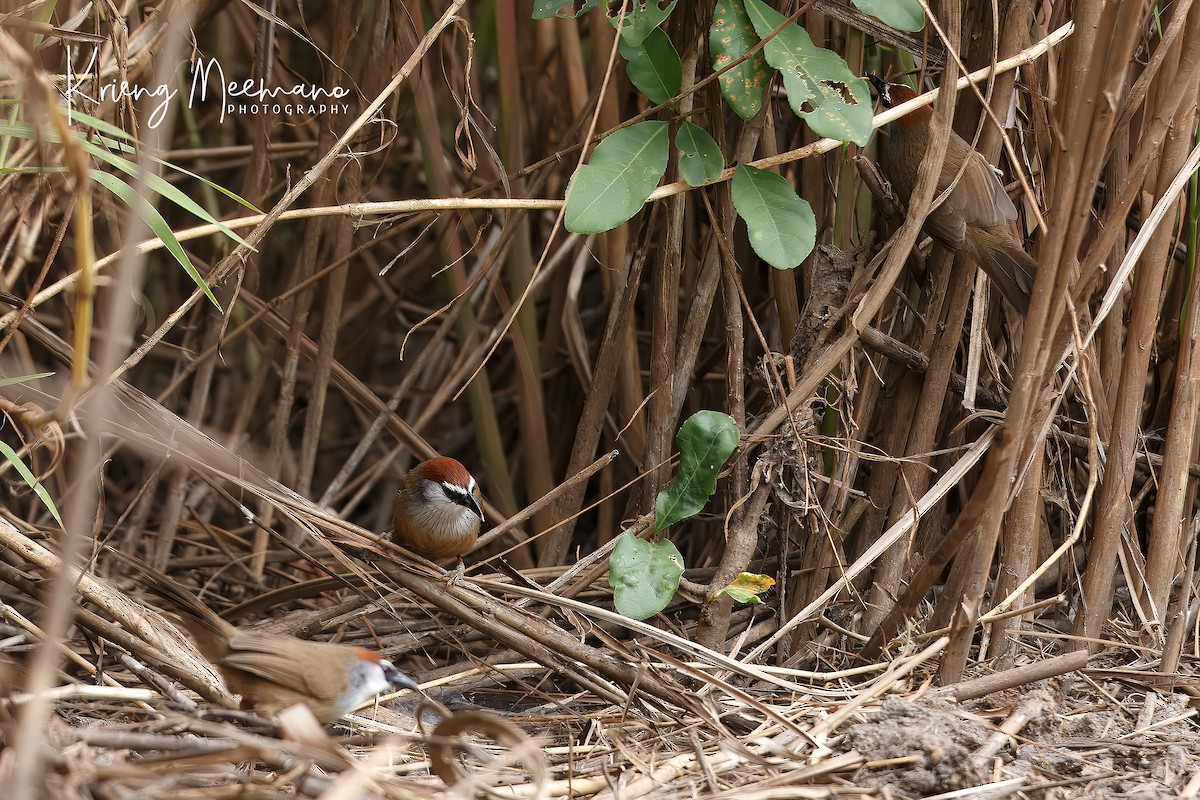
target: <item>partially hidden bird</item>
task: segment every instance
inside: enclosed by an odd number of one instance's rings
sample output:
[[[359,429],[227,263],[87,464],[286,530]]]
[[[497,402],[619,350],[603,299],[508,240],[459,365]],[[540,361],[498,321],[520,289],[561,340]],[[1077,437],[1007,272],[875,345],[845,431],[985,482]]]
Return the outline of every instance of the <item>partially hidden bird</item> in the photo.
[[[1027,310],[1037,265],[1008,225],[1018,217],[1016,209],[991,164],[963,138],[951,131],[936,192],[940,195],[958,176],[958,181],[943,203],[929,214],[923,225],[925,232],[949,249],[966,253],[991,279],[1011,304],[1023,315]],[[907,203],[915,185],[919,166],[926,156],[933,110],[925,105],[888,125],[880,150],[881,168],[899,197]],[[869,77],[885,109],[897,106],[917,96],[913,89],[904,84],[887,82],[872,73]]]
[[[450,457],[437,457],[418,464],[408,472],[396,496],[393,521],[394,542],[433,558],[461,557],[474,547],[483,518],[476,481],[461,463]]]
[[[267,631],[243,630],[226,621],[179,584],[153,568],[125,554],[117,554],[140,572],[146,588],[170,605],[173,619],[181,624],[201,654],[217,668],[231,692],[242,696],[242,706],[269,717],[296,704],[304,704],[322,724],[337,721],[379,693],[398,688],[417,690],[417,684],[377,652],[361,647],[308,641]]]

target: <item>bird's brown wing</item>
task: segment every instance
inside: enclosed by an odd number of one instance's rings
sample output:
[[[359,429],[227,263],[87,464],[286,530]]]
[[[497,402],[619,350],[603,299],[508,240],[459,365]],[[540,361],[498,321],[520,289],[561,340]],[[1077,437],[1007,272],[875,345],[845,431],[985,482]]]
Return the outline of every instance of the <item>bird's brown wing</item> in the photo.
[[[313,659],[306,658],[302,649],[291,646],[289,654],[282,654],[277,637],[242,631],[231,639],[229,652],[222,661],[223,665],[239,670],[275,683],[298,692],[320,698],[325,698],[338,694],[342,688],[339,682],[345,680],[344,676],[334,675],[327,671],[309,668],[304,665]],[[295,640],[296,644],[320,647],[320,644]]]
[[[925,232],[945,246],[953,250],[960,250],[965,245],[967,230],[967,224],[960,214],[952,209],[946,209],[942,206],[930,213],[923,225]]]
[[[953,191],[939,210],[959,218],[968,226],[980,228],[991,228],[1001,226],[1017,217],[1016,209],[992,168],[980,154],[974,151],[970,151],[953,160],[949,151],[943,173],[943,184],[939,186],[939,192],[949,185],[964,157],[968,163]]]

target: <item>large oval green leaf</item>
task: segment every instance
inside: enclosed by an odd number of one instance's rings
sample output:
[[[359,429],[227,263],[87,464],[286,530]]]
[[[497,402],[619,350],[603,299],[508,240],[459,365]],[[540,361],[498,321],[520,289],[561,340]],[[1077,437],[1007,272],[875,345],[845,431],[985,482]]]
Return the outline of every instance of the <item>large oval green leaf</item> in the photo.
[[[610,557],[609,582],[614,592],[614,604],[618,612],[633,619],[643,620],[662,611],[675,595],[684,569],[682,556],[674,545],[667,539],[652,544],[626,532],[621,535]]]
[[[842,58],[832,51],[816,46],[803,28],[796,24],[788,26],[764,46],[767,62],[781,73],[791,109],[819,135],[864,145],[872,132],[872,106],[867,82],[853,73]],[[787,19],[759,0],[744,0],[747,12],[759,37],[766,37]]]
[[[666,122],[645,121],[615,132],[598,145],[589,164],[580,167],[568,188],[565,213],[565,226],[572,232],[584,234],[598,233],[609,230],[626,221],[637,213],[663,176],[666,168],[669,148]]]
[[[650,32],[640,44],[631,45],[623,37],[618,44],[619,52],[626,61],[626,72],[632,84],[654,104],[664,103],[679,92],[682,78],[682,68],[680,59],[667,34],[656,28]]]
[[[750,244],[758,256],[775,268],[788,269],[796,267],[809,255],[815,244],[816,223],[814,214],[809,203],[798,196],[787,181],[777,174],[745,165],[738,165],[735,170],[731,188],[733,202],[737,212],[746,221]]]
[[[714,490],[717,474],[736,447],[740,439],[740,433],[736,424],[729,415],[714,411],[699,411],[683,423],[676,437],[680,452],[680,462],[675,481],[657,496],[655,506],[655,530],[658,531],[680,520],[694,515],[701,511]]]
[[[853,5],[865,13],[875,17],[889,26],[903,31],[914,32],[922,30],[925,23],[924,12],[920,4],[915,0],[852,0]]]
[[[713,20],[709,33],[709,43],[714,71],[720,70],[731,62],[741,57],[760,41],[747,14],[742,0],[718,0],[714,8]],[[721,75],[719,79],[722,94],[729,105],[742,119],[751,119],[760,111],[764,91],[771,77],[762,50],[750,58]]]

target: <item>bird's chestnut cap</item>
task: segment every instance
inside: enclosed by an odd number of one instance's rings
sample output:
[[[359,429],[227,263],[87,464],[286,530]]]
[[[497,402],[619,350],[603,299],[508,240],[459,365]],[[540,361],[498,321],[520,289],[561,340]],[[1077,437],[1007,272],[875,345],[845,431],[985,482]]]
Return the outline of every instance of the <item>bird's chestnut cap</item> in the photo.
[[[422,470],[426,479],[441,483],[447,483],[467,489],[473,488],[473,478],[463,465],[455,459],[443,456],[431,459],[423,463]]]
[[[417,684],[401,672],[387,659],[377,652],[361,647],[354,647],[355,652],[362,660],[379,665],[383,672],[385,679],[395,687],[417,690]]]

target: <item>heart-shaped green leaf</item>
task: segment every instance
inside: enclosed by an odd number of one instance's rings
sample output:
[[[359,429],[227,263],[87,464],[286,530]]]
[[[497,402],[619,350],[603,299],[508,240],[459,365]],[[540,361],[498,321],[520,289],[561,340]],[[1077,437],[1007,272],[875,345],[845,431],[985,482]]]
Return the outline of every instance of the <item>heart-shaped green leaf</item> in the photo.
[[[684,569],[682,557],[677,548],[668,540],[652,543],[640,539],[627,532],[621,535],[610,557],[609,582],[614,592],[614,603],[618,612],[633,619],[642,620],[661,612],[675,595]]]

